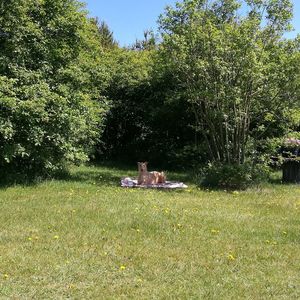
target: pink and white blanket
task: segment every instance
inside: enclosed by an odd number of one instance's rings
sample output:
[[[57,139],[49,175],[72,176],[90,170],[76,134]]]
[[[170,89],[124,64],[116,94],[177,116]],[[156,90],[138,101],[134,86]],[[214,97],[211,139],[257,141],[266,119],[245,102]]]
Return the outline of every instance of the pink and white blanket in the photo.
[[[148,188],[167,189],[183,189],[188,187],[188,186],[181,182],[177,182],[167,181],[166,182],[162,184],[148,185],[138,185],[137,181],[138,180],[127,177],[122,179],[121,180],[121,185],[122,187],[131,188]]]

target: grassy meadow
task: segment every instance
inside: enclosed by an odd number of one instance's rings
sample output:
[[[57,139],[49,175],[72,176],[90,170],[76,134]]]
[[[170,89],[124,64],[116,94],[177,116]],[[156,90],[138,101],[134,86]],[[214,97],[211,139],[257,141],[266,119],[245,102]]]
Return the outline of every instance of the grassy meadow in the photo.
[[[170,173],[169,177],[187,182],[191,186],[185,191],[168,191],[125,189],[119,187],[120,177],[128,175],[136,175],[135,169],[118,168],[101,166],[72,168],[71,176],[27,186],[1,186],[0,191],[0,299],[300,299],[300,186],[273,184],[241,192],[209,191],[198,189],[185,174]]]

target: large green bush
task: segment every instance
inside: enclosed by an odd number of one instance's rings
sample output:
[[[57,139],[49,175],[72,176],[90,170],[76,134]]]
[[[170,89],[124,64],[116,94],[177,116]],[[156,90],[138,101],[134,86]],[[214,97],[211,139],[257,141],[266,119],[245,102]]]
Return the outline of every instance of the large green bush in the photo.
[[[233,190],[234,189],[245,189],[253,185],[256,185],[268,179],[270,170],[269,167],[263,164],[255,164],[247,162],[239,165],[215,163],[209,165],[207,168],[203,169],[202,176],[201,185],[206,187],[215,188],[221,188]]]
[[[100,43],[99,32],[95,24],[88,19],[79,2],[74,0],[23,0],[6,1],[0,0],[0,159],[0,167],[18,170],[40,172],[57,170],[69,162],[79,163],[87,160],[95,140],[102,128],[103,116],[107,109],[107,104],[101,96],[102,91],[106,88],[109,76],[103,63]]]

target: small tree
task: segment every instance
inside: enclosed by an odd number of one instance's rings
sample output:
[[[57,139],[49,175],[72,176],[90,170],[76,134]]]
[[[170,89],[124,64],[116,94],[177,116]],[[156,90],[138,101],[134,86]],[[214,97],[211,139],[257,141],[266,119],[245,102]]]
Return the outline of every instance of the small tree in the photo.
[[[115,40],[113,32],[112,32],[107,24],[103,21],[98,21],[100,20],[96,17],[97,18],[92,19],[92,21],[97,27],[99,32],[100,40],[102,46],[107,49],[111,49],[117,47],[118,45],[117,41]]]
[[[275,115],[284,108],[294,104],[298,101],[297,92],[299,85],[299,41],[286,41],[282,38],[285,31],[289,29],[292,12],[292,3],[288,0],[247,0],[242,3],[248,7],[248,12],[243,15],[239,15],[240,2],[235,0],[186,0],[181,3],[177,3],[175,8],[168,7],[165,14],[160,19],[160,28],[163,40],[160,51],[162,63],[171,70],[178,87],[176,91],[186,98],[194,112],[196,123],[196,129],[201,132],[206,143],[212,160],[230,164],[243,164],[247,156],[247,150],[251,137],[258,137],[254,134],[260,132],[260,126],[267,115]]]

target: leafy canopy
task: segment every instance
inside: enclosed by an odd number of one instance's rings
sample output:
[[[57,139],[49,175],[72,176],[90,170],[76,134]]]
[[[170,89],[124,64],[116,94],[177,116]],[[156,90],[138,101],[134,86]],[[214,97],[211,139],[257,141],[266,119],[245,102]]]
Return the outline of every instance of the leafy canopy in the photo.
[[[201,133],[209,151],[211,160],[227,163],[242,164],[251,153],[249,147],[258,138],[263,124],[262,120],[268,115],[277,115],[285,108],[295,105],[299,98],[299,40],[287,41],[283,39],[284,32],[290,28],[290,21],[292,17],[292,3],[288,0],[250,0],[246,1],[226,0],[209,1],[205,0],[186,0],[173,7],[168,7],[165,14],[160,17],[160,28],[163,40],[160,50],[161,59],[169,73],[175,74],[173,79],[177,84],[177,88],[174,92],[174,98],[177,93],[187,101],[194,112],[196,123],[195,128]],[[245,16],[240,13],[241,4],[247,5],[248,11]]]
[[[95,140],[99,135],[104,114],[107,110],[107,103],[101,95],[109,80],[109,74],[102,62],[103,53],[100,43],[98,28],[88,19],[81,3],[75,0],[14,0],[8,1],[0,0],[0,162],[0,166],[32,171],[55,170],[62,167],[66,162],[81,162],[87,160]]]

